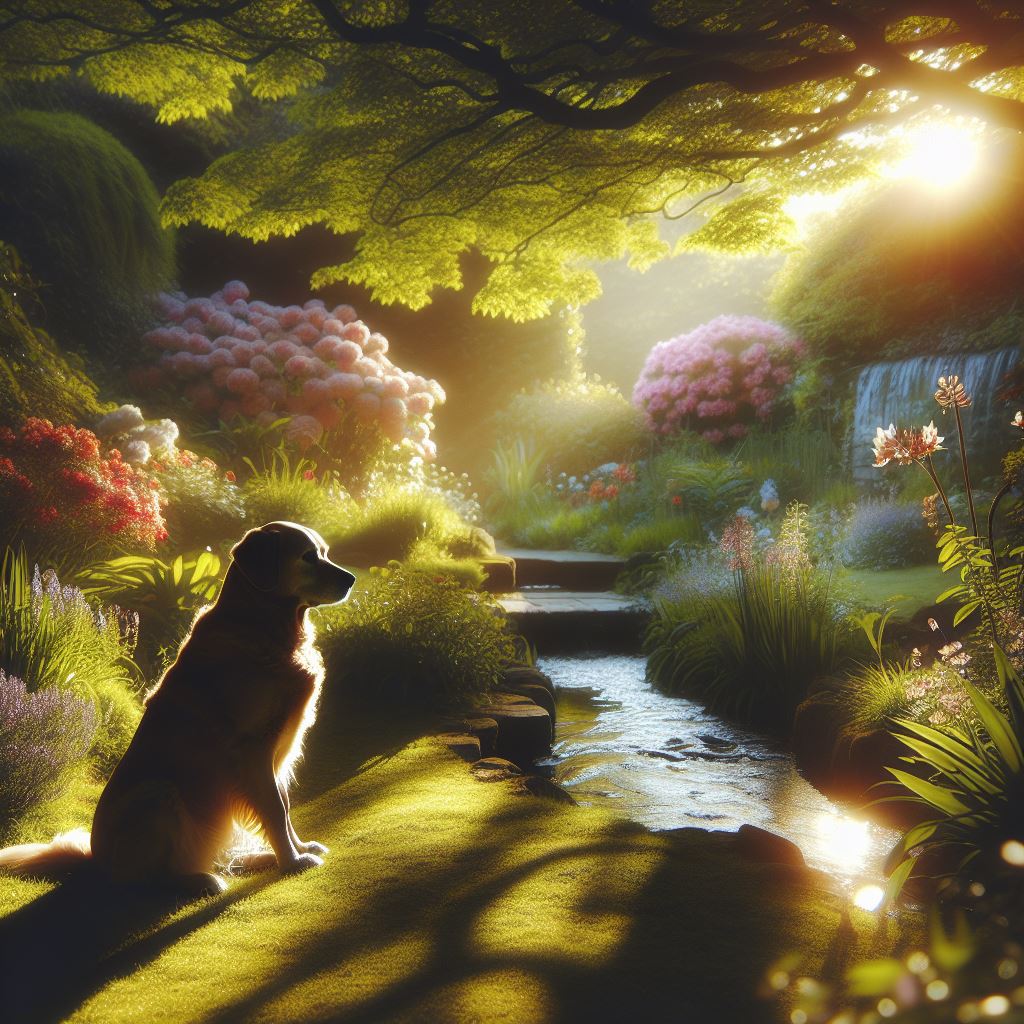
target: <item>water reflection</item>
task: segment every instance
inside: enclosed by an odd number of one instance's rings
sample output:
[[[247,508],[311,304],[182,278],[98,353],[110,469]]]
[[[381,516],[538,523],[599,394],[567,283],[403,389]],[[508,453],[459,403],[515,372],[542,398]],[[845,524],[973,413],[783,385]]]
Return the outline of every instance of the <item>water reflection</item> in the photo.
[[[558,686],[558,729],[551,763],[556,780],[570,789],[580,803],[612,807],[655,830],[691,825],[733,831],[746,822],[767,828],[799,844],[809,865],[824,870],[850,884],[881,876],[882,860],[898,837],[895,832],[870,823],[831,803],[798,774],[787,751],[776,742],[720,720],[692,702],[659,694],[646,683],[642,656],[546,657],[538,664]]]

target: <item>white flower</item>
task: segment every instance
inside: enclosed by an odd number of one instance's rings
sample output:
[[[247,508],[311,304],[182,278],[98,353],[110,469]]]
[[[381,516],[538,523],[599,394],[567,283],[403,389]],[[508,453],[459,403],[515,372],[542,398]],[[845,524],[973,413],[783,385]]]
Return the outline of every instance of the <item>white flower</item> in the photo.
[[[122,455],[126,462],[135,466],[143,466],[147,464],[151,456],[151,451],[150,446],[145,440],[132,440],[122,446]]]
[[[95,432],[100,438],[109,438],[127,432],[144,425],[145,421],[139,407],[125,404],[102,417],[96,425]]]

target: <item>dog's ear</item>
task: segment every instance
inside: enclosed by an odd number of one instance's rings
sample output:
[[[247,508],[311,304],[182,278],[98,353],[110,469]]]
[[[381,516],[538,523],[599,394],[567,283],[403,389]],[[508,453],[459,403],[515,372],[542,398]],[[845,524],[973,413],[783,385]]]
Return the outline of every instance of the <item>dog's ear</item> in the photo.
[[[263,591],[273,590],[279,585],[281,568],[281,539],[280,534],[262,529],[255,529],[249,531],[231,550],[232,558],[244,577],[257,589]]]

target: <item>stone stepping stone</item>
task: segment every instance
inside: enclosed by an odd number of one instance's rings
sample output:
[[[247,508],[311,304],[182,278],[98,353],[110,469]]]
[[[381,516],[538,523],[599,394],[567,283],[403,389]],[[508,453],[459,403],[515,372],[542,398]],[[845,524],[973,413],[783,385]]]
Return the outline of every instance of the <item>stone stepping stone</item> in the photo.
[[[521,776],[523,772],[509,760],[499,757],[485,757],[475,762],[471,767],[471,772],[476,779],[483,782],[504,781],[511,778]]]
[[[480,740],[475,736],[465,733],[442,733],[437,737],[440,742],[462,759],[471,763],[480,759],[481,753]]]
[[[497,746],[498,730],[498,723],[492,718],[480,716],[466,718],[464,725],[466,732],[474,736],[478,739],[482,755],[486,758],[493,754]]]
[[[479,713],[496,721],[498,728],[497,753],[518,764],[527,764],[550,753],[552,738],[552,720],[547,710],[526,697],[510,693],[496,692],[491,695],[491,703],[478,709]]]

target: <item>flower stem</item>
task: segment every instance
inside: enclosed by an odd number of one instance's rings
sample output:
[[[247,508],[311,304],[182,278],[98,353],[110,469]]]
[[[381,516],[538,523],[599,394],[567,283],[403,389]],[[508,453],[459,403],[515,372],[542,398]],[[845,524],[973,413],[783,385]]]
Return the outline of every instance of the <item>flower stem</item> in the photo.
[[[957,426],[960,454],[973,535],[976,537],[980,537],[969,470],[969,466],[962,421],[959,404],[952,402]]]

